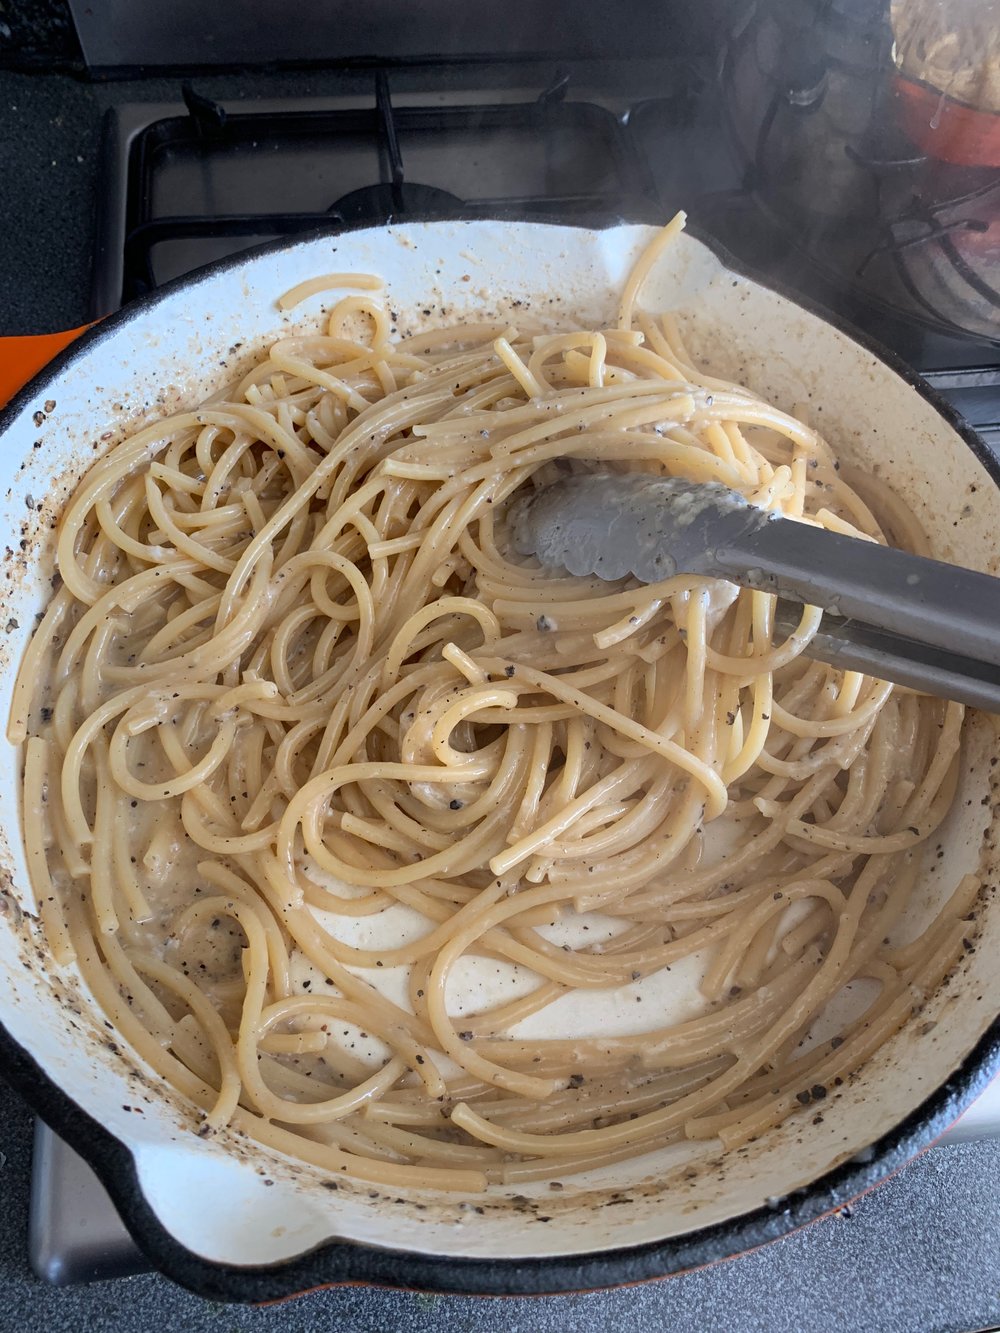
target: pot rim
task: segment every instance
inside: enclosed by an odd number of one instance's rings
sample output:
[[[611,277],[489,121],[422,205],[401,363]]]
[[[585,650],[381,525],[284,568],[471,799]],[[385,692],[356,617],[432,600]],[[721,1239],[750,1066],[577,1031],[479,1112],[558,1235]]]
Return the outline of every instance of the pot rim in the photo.
[[[131,1151],[42,1070],[30,1053],[0,1024],[0,1075],[87,1161],[107,1191],[133,1239],[155,1268],[184,1287],[216,1301],[258,1303],[275,1301],[328,1286],[358,1284],[450,1294],[519,1296],[588,1291],[664,1278],[731,1258],[781,1237],[841,1207],[886,1179],[935,1141],[1000,1071],[1000,1016],[942,1085],[862,1154],[832,1169],[779,1202],[682,1235],[633,1247],[530,1259],[486,1259],[430,1255],[333,1238],[298,1256],[267,1265],[239,1266],[208,1260],[178,1242],[159,1219],[142,1191]],[[246,262],[248,257],[279,253],[326,237],[373,229],[362,223],[333,226],[255,246],[192,271],[140,297],[92,327],[54,359],[0,410],[0,439],[26,404],[59,378],[66,367],[99,346],[101,341],[170,295]],[[893,352],[821,305],[760,275],[690,223],[685,232],[707,247],[726,268],[809,312],[862,346],[924,398],[964,442],[1000,489],[1000,460],[953,408],[914,370]],[[602,231],[623,225],[663,225],[660,217],[602,220],[497,213],[489,216],[458,212],[445,218],[405,217],[398,225],[467,222],[536,224]]]

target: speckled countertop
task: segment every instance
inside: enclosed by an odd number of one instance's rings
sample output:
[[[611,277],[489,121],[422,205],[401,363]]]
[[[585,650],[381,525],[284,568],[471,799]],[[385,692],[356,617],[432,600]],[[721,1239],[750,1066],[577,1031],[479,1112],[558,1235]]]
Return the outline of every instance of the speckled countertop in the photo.
[[[34,1279],[27,1260],[27,1215],[30,1173],[31,1115],[23,1103],[0,1082],[0,1331],[67,1333],[161,1329],[226,1333],[310,1330],[394,1330],[505,1333],[524,1330],[629,1329],[695,1333],[798,1333],[850,1328],[882,1333],[965,1333],[1000,1323],[1000,1139],[932,1150],[843,1216],[829,1219],[745,1257],[669,1281],[615,1292],[525,1300],[483,1300],[403,1294],[356,1288],[324,1292],[269,1311],[210,1304],[153,1275],[57,1290]],[[81,323],[86,318],[96,181],[94,166],[100,117],[117,100],[162,100],[175,94],[177,84],[164,81],[91,85],[62,76],[0,73],[0,334],[48,331]],[[327,93],[345,85],[344,75],[288,74],[267,76],[227,76],[197,81],[209,96]]]

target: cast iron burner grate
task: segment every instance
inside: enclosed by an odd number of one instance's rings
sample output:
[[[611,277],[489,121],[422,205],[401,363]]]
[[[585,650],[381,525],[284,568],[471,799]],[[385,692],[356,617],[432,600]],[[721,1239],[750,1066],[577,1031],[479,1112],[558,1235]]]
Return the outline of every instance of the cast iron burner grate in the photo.
[[[603,223],[651,216],[658,210],[654,185],[618,118],[604,106],[566,99],[569,77],[561,74],[531,102],[427,106],[394,106],[386,71],[374,74],[374,104],[370,109],[229,111],[185,85],[183,93],[188,114],[157,120],[137,134],[129,152],[122,301],[151,290],[195,266],[265,240],[303,233],[336,223],[377,225],[406,219],[490,216],[548,216]]]

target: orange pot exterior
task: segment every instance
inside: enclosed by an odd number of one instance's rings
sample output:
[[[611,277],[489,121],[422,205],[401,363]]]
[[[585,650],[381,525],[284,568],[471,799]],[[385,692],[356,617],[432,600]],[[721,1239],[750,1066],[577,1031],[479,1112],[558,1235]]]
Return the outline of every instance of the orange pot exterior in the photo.
[[[938,160],[960,166],[1000,167],[1000,114],[976,109],[953,100],[930,86],[897,75],[894,84],[897,112],[900,125],[912,142],[924,153]]]
[[[10,400],[18,390],[60,352],[90,326],[86,325],[74,329],[48,334],[28,336],[11,336],[0,338],[0,407]]]

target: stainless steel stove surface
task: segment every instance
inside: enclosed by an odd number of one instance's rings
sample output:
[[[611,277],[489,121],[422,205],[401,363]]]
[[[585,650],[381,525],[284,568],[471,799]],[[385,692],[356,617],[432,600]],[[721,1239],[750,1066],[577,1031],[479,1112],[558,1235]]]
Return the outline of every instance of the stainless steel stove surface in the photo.
[[[331,225],[460,215],[571,218],[596,224],[614,219],[657,220],[684,206],[697,224],[764,277],[818,301],[884,342],[919,368],[1000,452],[1000,345],[981,336],[958,336],[961,309],[915,311],[894,285],[879,287],[792,242],[786,219],[741,156],[741,140],[726,123],[711,72],[687,63],[672,65],[653,79],[574,79],[572,68],[545,87],[522,86],[457,93],[394,91],[388,73],[375,71],[369,95],[218,105],[185,85],[174,103],[121,105],[106,114],[102,155],[102,192],[92,305],[95,318],[176,276],[259,242]],[[35,1141],[30,1233],[31,1262],[39,1276],[58,1284],[122,1276],[147,1268],[96,1177],[72,1149],[39,1123]],[[998,1079],[942,1141],[1000,1134],[1000,1083]],[[743,59],[743,34],[735,34],[726,58]],[[871,231],[894,235],[895,219],[882,219]],[[789,93],[780,108],[799,105]]]

